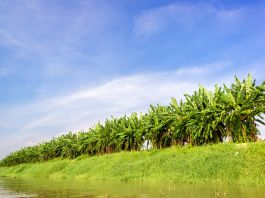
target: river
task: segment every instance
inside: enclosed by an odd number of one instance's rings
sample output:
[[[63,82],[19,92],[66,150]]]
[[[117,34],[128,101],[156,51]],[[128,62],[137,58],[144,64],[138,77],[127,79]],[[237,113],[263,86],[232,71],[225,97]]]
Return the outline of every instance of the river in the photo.
[[[94,198],[98,197],[107,198],[116,198],[120,197],[133,198],[169,198],[173,197],[190,198],[226,197],[233,198],[239,198],[265,198],[265,188],[259,187],[232,186],[222,185],[206,185],[178,184],[164,184],[132,183],[122,183],[102,182],[82,181],[56,180],[56,181],[48,179],[31,179],[1,178],[0,176],[0,198],[16,198],[37,197],[50,198],[81,197]]]

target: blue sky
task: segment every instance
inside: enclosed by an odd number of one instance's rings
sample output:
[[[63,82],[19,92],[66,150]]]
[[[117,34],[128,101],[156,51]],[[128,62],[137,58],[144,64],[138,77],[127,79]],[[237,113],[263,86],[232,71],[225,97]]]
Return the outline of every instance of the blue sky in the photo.
[[[185,93],[191,93],[201,84],[211,89],[215,83],[231,83],[235,74],[242,78],[251,72],[258,83],[265,80],[265,3],[261,1],[233,1],[229,0],[193,1],[152,0],[148,1],[138,0],[67,0],[63,1],[55,0],[1,0],[0,5],[0,142],[0,158],[12,151],[24,146],[32,145],[70,131],[85,130],[94,123],[111,115],[116,116],[137,111],[145,111],[150,103],[157,103],[168,104],[171,96],[179,98]]]

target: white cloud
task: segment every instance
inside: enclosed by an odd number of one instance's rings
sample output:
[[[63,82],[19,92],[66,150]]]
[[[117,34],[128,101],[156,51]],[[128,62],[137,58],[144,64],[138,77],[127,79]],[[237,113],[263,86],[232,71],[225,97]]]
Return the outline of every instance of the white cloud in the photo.
[[[85,65],[91,64],[90,67],[97,66],[104,53],[103,47],[105,43],[104,36],[108,35],[110,28],[117,18],[116,13],[118,12],[113,12],[112,4],[93,1],[85,1],[76,2],[71,6],[64,8],[65,4],[60,4],[43,1],[22,0],[22,1],[14,3],[11,2],[1,3],[0,12],[0,45],[8,49],[12,55],[12,59],[17,61],[16,65],[21,64],[21,59],[31,61],[41,74],[52,76],[70,74],[76,71],[75,63],[82,60]],[[101,53],[90,55],[94,50]],[[82,48],[88,48],[88,50],[82,50]]]
[[[195,4],[181,3],[173,3],[168,5],[150,9],[145,11],[141,14],[135,17],[134,23],[135,23],[134,29],[136,36],[148,36],[161,30],[171,25],[176,26],[183,29],[183,28],[192,27],[197,24],[202,22],[207,24],[207,21],[218,21],[219,23],[223,23],[227,25],[227,23],[232,22],[238,18],[242,14],[243,10],[236,9],[232,10],[228,10],[216,7],[211,4],[201,3]]]
[[[5,76],[11,74],[13,71],[13,69],[9,67],[6,67],[1,65],[0,70],[0,77],[3,76]]]

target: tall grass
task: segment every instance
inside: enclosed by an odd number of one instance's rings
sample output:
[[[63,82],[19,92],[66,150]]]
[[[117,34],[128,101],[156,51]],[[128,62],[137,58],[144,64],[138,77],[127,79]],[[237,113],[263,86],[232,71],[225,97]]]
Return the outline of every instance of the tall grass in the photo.
[[[227,143],[222,143],[214,145],[195,147],[189,146],[181,147],[177,146],[166,149],[143,151],[122,152],[113,154],[103,155],[90,157],[86,156],[80,156],[75,159],[57,159],[46,162],[27,164],[23,164],[11,167],[0,167],[0,176],[27,177],[34,177],[56,179],[60,178],[82,180],[99,180],[120,181],[143,182],[150,182],[199,183],[234,184],[239,185],[265,185],[265,142],[260,143],[247,143],[243,144]]]

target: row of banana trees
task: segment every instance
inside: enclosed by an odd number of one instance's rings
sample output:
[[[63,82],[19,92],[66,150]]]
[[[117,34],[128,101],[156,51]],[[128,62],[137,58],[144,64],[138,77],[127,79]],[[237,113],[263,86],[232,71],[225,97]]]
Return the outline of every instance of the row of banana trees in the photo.
[[[214,91],[209,91],[205,88],[201,86],[191,95],[185,94],[185,100],[178,102],[175,98],[171,98],[171,102],[169,106],[151,105],[147,113],[143,114],[134,113],[129,116],[107,119],[104,124],[97,123],[86,132],[70,133],[32,147],[27,147],[10,154],[1,161],[1,166],[11,166],[23,163],[36,162],[41,162],[59,157],[66,158],[75,158],[81,155],[98,155],[123,151],[137,151],[143,149],[143,144],[148,144],[157,149],[165,148],[174,145],[186,145],[184,144],[198,145],[211,144],[226,141],[238,142],[239,143],[256,141],[259,134],[258,125],[265,125],[262,115],[265,113],[265,81],[257,87],[249,74],[247,78],[241,81],[236,76],[234,82],[229,88],[225,85],[221,86],[216,85]]]

